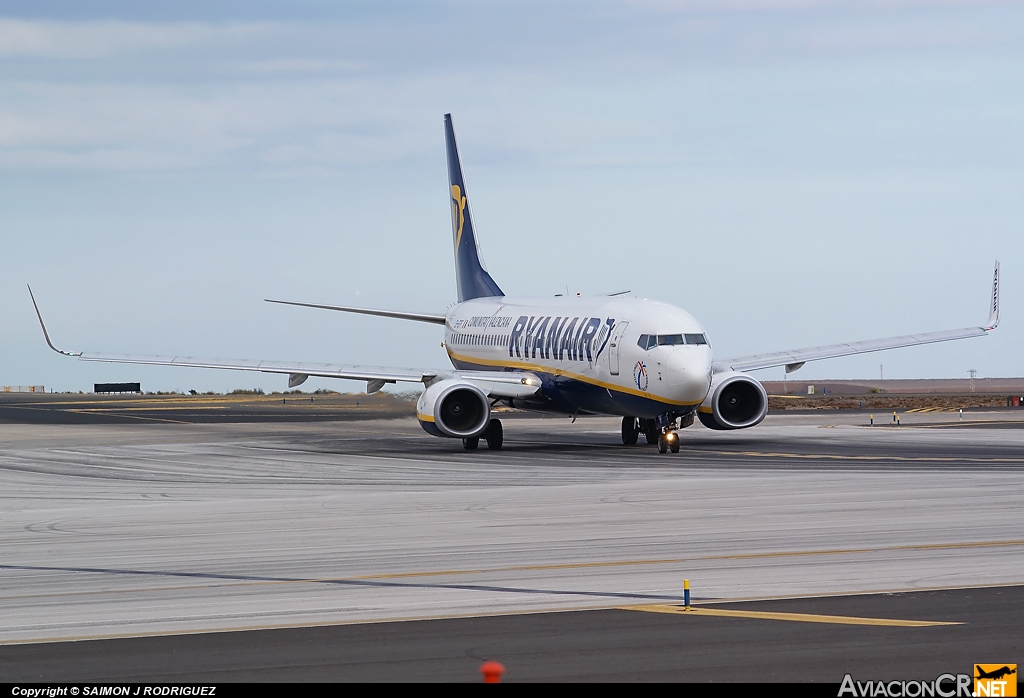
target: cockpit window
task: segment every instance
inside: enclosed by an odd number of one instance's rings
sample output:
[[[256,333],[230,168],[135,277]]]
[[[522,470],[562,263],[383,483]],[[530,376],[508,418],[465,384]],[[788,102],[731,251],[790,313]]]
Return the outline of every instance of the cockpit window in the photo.
[[[682,334],[668,334],[666,335],[657,335],[657,342],[658,346],[669,346],[684,345],[684,338]]]
[[[643,334],[639,336],[638,345],[641,349],[649,350],[658,346],[700,345],[708,345],[705,335],[697,333],[687,333],[685,334],[676,334],[654,335]]]
[[[657,346],[657,338],[655,335],[641,334],[637,344],[641,349],[648,350]]]

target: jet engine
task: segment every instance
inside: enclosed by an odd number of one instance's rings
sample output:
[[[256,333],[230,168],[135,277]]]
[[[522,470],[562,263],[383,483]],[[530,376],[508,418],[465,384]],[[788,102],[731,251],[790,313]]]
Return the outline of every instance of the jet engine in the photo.
[[[704,426],[716,430],[728,430],[752,427],[761,422],[767,414],[768,404],[768,396],[761,383],[747,375],[739,372],[714,373],[708,396],[700,406],[698,412],[698,417]]]
[[[490,404],[487,396],[477,385],[457,379],[447,379],[432,384],[421,394],[417,406],[417,416],[424,429],[433,435],[460,438],[480,437],[488,426],[490,419]]]

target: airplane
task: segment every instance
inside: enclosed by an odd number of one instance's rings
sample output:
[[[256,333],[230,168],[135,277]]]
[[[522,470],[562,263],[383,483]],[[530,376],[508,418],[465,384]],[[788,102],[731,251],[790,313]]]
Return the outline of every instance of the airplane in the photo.
[[[1016,668],[1011,669],[1009,666],[1004,666],[991,672],[986,672],[977,664],[976,668],[978,675],[974,678],[979,679],[991,679],[998,680],[1012,674],[1016,673]]]
[[[641,434],[662,453],[680,451],[677,430],[692,425],[696,419],[712,430],[745,429],[759,424],[769,411],[766,389],[747,371],[783,366],[788,374],[810,361],[986,335],[999,324],[999,261],[995,266],[988,322],[982,326],[715,360],[705,329],[691,314],[675,305],[625,296],[629,291],[591,297],[561,295],[545,298],[508,297],[487,271],[482,258],[450,113],[444,117],[455,264],[457,303],[444,313],[422,313],[267,299],[271,303],[370,315],[434,324],[444,328],[444,345],[453,369],[411,369],[320,363],[208,359],[186,356],[156,356],[63,351],[52,344],[30,287],[29,292],[47,344],[55,352],[87,361],[229,369],[287,374],[290,389],[312,376],[366,381],[369,394],[396,382],[422,383],[424,389],[417,402],[416,416],[423,429],[434,436],[461,439],[465,450],[476,450],[482,438],[491,450],[501,449],[504,441],[501,420],[492,417],[492,408],[500,403],[512,408],[578,415],[620,415],[622,444],[635,445]]]

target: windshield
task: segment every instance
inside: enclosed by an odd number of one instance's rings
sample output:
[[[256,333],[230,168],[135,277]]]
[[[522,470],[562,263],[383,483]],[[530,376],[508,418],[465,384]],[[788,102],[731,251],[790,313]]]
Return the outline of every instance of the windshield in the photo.
[[[638,342],[638,346],[643,349],[648,350],[658,346],[698,345],[704,345],[708,344],[705,335],[698,333],[687,333],[683,334],[667,334],[659,335],[641,334]]]

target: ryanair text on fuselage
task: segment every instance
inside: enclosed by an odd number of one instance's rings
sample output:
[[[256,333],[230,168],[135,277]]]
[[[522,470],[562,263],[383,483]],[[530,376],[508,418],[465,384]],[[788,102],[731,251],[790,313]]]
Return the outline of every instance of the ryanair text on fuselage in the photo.
[[[576,316],[533,316],[521,315],[513,321],[513,316],[475,316],[455,322],[453,326],[456,332],[452,342],[456,344],[462,342],[461,331],[476,331],[484,333],[491,331],[512,328],[508,334],[500,336],[510,358],[540,358],[546,360],[588,362],[592,363],[598,359],[606,347],[616,322],[615,318]]]

